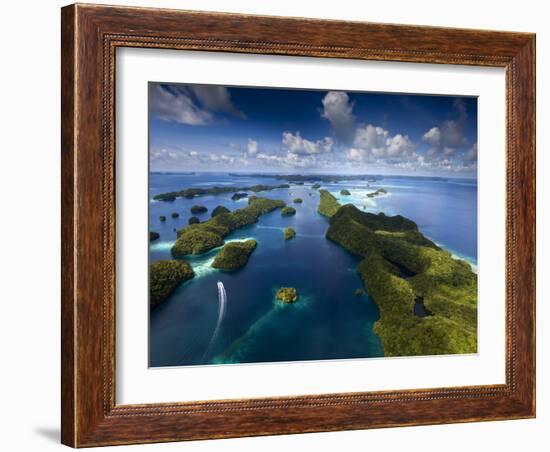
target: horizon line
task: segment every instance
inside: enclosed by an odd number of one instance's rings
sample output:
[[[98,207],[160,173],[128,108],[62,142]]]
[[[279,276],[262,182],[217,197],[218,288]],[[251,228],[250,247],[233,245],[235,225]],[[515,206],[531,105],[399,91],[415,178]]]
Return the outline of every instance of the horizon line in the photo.
[[[227,171],[205,170],[150,170],[150,174],[159,173],[164,173],[190,175],[190,173],[213,174],[225,174],[229,175],[234,174],[241,176],[273,175],[280,176],[361,176],[384,177],[399,177],[451,179],[464,179],[477,180],[477,175],[473,176],[447,176],[425,175],[397,174],[362,173],[343,173],[333,172],[329,173],[313,172],[300,172],[296,173],[280,172],[249,171],[245,172],[239,171]]]

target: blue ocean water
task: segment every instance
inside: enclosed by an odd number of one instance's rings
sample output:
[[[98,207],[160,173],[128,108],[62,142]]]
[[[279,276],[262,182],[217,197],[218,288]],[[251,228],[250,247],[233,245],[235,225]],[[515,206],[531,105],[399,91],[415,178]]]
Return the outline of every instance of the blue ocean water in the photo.
[[[235,231],[225,241],[255,238],[259,244],[245,267],[235,272],[225,272],[212,269],[210,265],[219,249],[187,258],[195,270],[195,278],[185,283],[166,301],[150,313],[149,346],[150,367],[162,366],[365,358],[383,356],[383,349],[373,327],[379,316],[377,307],[368,295],[355,296],[355,290],[363,287],[355,269],[360,260],[324,238],[329,221],[316,212],[319,199],[318,191],[311,189],[312,183],[258,193],[266,197],[282,199],[297,209],[297,215],[283,218],[278,210],[262,216],[257,224]],[[376,182],[352,180],[321,184],[344,203],[352,203],[366,211],[391,215],[400,214],[414,220],[425,235],[443,247],[471,263],[474,269],[477,263],[477,183],[471,180],[384,177]],[[171,258],[170,249],[176,238],[176,230],[187,225],[192,204],[205,205],[210,211],[197,216],[203,221],[209,218],[213,208],[222,204],[231,210],[247,206],[247,199],[231,201],[231,193],[165,202],[153,201],[153,195],[193,187],[224,186],[247,186],[260,183],[277,185],[285,182],[271,177],[237,176],[218,173],[175,174],[152,173],[150,179],[150,229],[160,233],[161,238],[150,244],[150,262]],[[297,288],[300,297],[297,303],[286,305],[275,302],[275,291],[284,285]],[[225,312],[216,337],[212,339],[219,318],[217,281],[223,282],[227,297]],[[292,226],[298,234],[293,240],[283,240],[283,229]],[[368,199],[365,194],[384,187],[389,193]],[[341,188],[348,188],[351,196],[340,196]],[[295,197],[302,197],[303,204],[291,204]],[[171,212],[179,213],[179,218],[171,219]],[[165,222],[158,221],[161,215],[168,217]]]

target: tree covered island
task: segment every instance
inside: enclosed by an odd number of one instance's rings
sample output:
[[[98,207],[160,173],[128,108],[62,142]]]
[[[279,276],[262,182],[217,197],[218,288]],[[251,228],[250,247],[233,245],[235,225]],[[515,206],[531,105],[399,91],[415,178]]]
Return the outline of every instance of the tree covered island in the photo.
[[[286,206],[284,201],[252,196],[248,198],[248,206],[231,212],[222,212],[206,221],[196,224],[192,224],[185,228],[178,231],[178,237],[171,250],[173,257],[181,257],[190,254],[201,254],[209,250],[220,246],[224,244],[224,238],[237,229],[256,223],[261,215]]]
[[[161,260],[151,264],[149,273],[150,297],[150,308],[152,309],[167,299],[179,285],[195,276],[194,272],[191,267],[187,262],[180,260]]]
[[[189,188],[171,192],[162,193],[154,196],[153,200],[171,202],[178,198],[183,198],[190,199],[205,195],[215,195],[231,193],[246,192],[250,191],[256,193],[264,191],[269,191],[277,189],[286,189],[291,188],[289,184],[270,185],[264,184],[258,184],[253,186],[243,187],[231,187],[227,186],[221,187],[216,186],[208,188]],[[245,193],[239,193],[235,200],[248,195]]]
[[[253,238],[242,242],[231,242],[226,244],[218,254],[212,264],[212,267],[223,270],[235,270],[245,266],[250,256],[258,244]]]
[[[414,222],[399,215],[390,217],[381,213],[377,215],[363,212],[350,204],[336,208],[339,202],[329,193],[322,190],[318,212],[331,218],[326,237],[352,253],[363,258],[357,269],[369,294],[379,308],[380,318],[375,325],[375,330],[381,340],[386,356],[403,356],[477,353],[477,276],[466,262],[454,258],[423,235]],[[428,315],[420,316],[414,306],[420,301]]]

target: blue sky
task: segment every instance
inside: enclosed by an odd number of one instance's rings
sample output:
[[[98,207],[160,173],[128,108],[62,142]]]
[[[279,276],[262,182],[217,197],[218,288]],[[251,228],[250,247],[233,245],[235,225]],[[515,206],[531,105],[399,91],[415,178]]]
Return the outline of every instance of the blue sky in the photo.
[[[245,172],[387,174],[463,177],[477,177],[477,98],[465,97],[261,88],[226,87],[210,85],[185,85],[149,83],[150,133],[150,162],[152,171],[238,171]]]

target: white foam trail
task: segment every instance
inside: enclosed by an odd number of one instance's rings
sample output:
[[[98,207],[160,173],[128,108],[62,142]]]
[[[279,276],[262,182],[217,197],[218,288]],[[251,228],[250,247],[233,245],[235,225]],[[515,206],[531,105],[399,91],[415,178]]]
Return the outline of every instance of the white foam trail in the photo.
[[[172,241],[162,241],[158,242],[159,241],[151,243],[150,248],[151,251],[163,251],[170,250],[174,244],[176,242]]]
[[[218,311],[218,317],[216,325],[212,336],[203,357],[203,361],[205,360],[217,338],[220,329],[225,313],[227,298],[225,287],[221,281],[217,281],[218,295],[218,302],[219,306]]]

